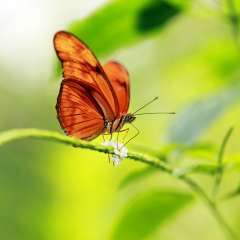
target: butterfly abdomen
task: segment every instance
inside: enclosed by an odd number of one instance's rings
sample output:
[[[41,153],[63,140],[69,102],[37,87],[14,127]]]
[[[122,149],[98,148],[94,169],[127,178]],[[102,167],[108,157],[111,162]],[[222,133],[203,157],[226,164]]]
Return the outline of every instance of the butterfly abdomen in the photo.
[[[135,120],[135,116],[134,116],[131,114],[125,114],[127,115],[123,115],[119,118],[118,118],[111,122],[112,121],[107,121],[106,119],[105,123],[105,127],[107,132],[111,134],[115,132],[118,132],[123,128],[124,124],[129,123],[130,123]]]

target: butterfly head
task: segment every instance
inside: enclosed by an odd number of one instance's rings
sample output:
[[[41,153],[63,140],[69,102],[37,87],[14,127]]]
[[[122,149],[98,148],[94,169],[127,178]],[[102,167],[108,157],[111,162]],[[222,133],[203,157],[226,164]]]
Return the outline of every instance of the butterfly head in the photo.
[[[126,114],[124,117],[124,121],[125,123],[129,123],[133,122],[136,118],[133,114],[129,113],[130,114]]]

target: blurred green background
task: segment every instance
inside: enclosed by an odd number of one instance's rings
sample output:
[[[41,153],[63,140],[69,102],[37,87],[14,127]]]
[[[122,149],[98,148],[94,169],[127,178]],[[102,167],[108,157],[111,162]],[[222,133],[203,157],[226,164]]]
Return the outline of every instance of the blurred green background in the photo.
[[[56,119],[55,104],[61,80],[56,65],[57,61],[52,43],[52,38],[55,32],[62,29],[69,30],[81,37],[91,47],[102,62],[112,59],[122,62],[129,70],[131,78],[131,101],[130,112],[154,97],[159,95],[159,101],[148,107],[147,111],[177,111],[177,116],[139,116],[135,123],[142,133],[128,146],[132,149],[158,155],[164,154],[175,166],[186,166],[183,164],[203,164],[210,165],[216,162],[218,148],[228,128],[234,124],[235,130],[228,146],[225,159],[229,164],[229,170],[224,175],[224,182],[221,187],[221,194],[233,191],[239,186],[240,136],[239,118],[240,114],[240,51],[238,43],[238,34],[240,6],[239,1],[223,0],[171,0],[167,1],[155,0],[130,1],[124,0],[72,0],[66,1],[58,0],[12,0],[2,2],[0,11],[1,29],[0,60],[0,104],[1,110],[0,127],[1,131],[13,128],[38,128],[62,132]],[[170,176],[156,172],[137,162],[124,160],[120,166],[114,167],[109,163],[105,155],[52,143],[33,140],[23,140],[0,147],[0,239],[9,240],[81,239],[92,240],[107,239],[111,240],[160,239],[166,240],[179,239],[225,239],[223,233],[205,206],[189,190],[186,186]],[[240,237],[240,199],[236,197],[222,202],[220,208],[229,223]],[[192,176],[207,189],[212,187],[212,175],[203,170]],[[95,142],[102,142],[101,138]]]

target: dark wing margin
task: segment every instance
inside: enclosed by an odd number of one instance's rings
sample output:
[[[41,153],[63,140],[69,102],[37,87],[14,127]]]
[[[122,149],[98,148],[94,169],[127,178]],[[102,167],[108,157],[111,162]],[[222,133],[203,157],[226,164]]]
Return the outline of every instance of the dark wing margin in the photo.
[[[121,117],[120,116],[128,113],[129,104],[130,100],[130,87],[129,76],[128,72],[125,67],[121,64],[117,62],[113,61],[111,61],[104,65],[104,70],[108,77],[117,97],[119,108],[119,116],[117,117]]]

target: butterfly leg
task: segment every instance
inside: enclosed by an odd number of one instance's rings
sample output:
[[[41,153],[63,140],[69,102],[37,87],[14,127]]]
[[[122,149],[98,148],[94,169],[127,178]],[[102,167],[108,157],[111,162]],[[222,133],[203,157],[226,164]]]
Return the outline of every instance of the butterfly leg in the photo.
[[[119,139],[119,135],[120,131],[118,131],[117,134],[117,149],[118,147]]]
[[[138,128],[134,125],[132,124],[134,123],[130,123],[134,128],[136,130],[136,134],[124,143],[123,146],[125,146],[132,140],[138,136],[140,132]]]
[[[112,140],[113,134],[111,132],[110,135],[110,143]],[[114,166],[114,162],[113,160],[113,164]],[[109,155],[110,155],[110,154],[109,153]],[[111,155],[112,155],[112,154],[111,153]]]
[[[105,137],[103,136],[107,134],[102,134],[103,140],[104,143],[105,141]]]
[[[111,154],[107,153],[108,157],[108,161],[110,165],[110,155]],[[103,140],[103,142],[105,142],[105,138],[104,135],[109,135],[107,134],[102,134]]]
[[[124,142],[126,137],[127,137],[127,136],[129,132],[129,128],[127,128],[123,130],[120,132],[125,132],[125,133],[122,139],[122,142]]]
[[[119,133],[124,132],[125,132],[124,136],[122,140],[123,143],[129,131],[129,128],[126,129],[120,130],[117,132],[117,146],[118,148],[119,138]]]

